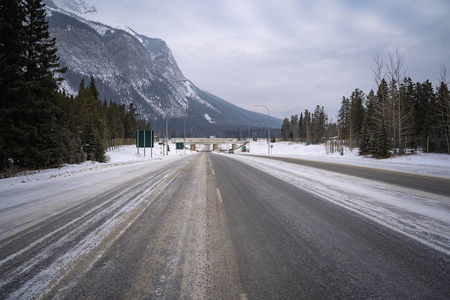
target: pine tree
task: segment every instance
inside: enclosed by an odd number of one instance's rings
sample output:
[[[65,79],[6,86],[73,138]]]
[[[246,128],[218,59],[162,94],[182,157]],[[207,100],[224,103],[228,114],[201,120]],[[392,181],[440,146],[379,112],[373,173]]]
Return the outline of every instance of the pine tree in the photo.
[[[286,117],[283,121],[281,128],[281,138],[283,141],[287,141],[289,138],[289,130],[290,125],[288,117],[287,119]]]
[[[339,111],[338,118],[338,125],[340,129],[340,138],[343,139],[348,139],[349,135],[350,125],[350,108],[351,108],[349,99],[345,97],[343,97],[341,103],[341,107]]]
[[[365,117],[362,128],[361,134],[361,138],[359,148],[359,155],[364,155],[371,154],[372,148],[372,142],[371,135],[369,130],[368,119],[369,118]]]
[[[416,93],[415,93],[413,110],[414,120],[413,130],[418,142],[418,145],[423,149],[427,149],[427,137],[430,137],[432,134],[433,123],[435,122],[435,117],[432,112],[432,105],[435,101],[434,97],[435,97],[433,90],[432,84],[428,80],[423,83],[416,83]]]
[[[291,115],[290,125],[289,130],[289,139],[292,141],[296,141],[298,138],[298,134],[297,130],[298,128],[298,124],[299,120],[298,119],[298,115]]]
[[[373,153],[374,145],[374,136],[377,129],[377,123],[374,117],[375,113],[376,99],[377,101],[375,94],[373,90],[371,90],[368,95],[366,101],[366,110],[363,127],[363,142],[362,140],[363,148],[362,155],[371,154]]]
[[[304,133],[306,141],[311,141],[311,113],[306,109],[305,108],[304,117]]]
[[[301,112],[299,120],[298,129],[299,138],[301,142],[303,142],[305,138],[304,120],[303,113]]]
[[[441,126],[440,127],[441,144],[442,152],[450,153],[450,92],[447,84],[442,80],[437,92],[437,113],[436,115],[439,120]]]
[[[102,103],[99,99],[99,94],[96,86],[94,77],[91,76],[90,84],[86,87],[84,85],[84,80],[81,81],[79,89],[78,95],[75,99],[76,107],[75,122],[77,125],[75,130],[81,133],[79,137],[82,148],[84,153],[85,159],[90,160],[103,162],[105,158],[105,150],[103,144],[106,129],[107,119],[103,109]]]
[[[0,101],[0,171],[10,166],[10,160],[19,145],[25,141],[17,139],[15,134],[18,130],[18,126],[23,97],[24,85],[23,71],[25,63],[24,59],[26,51],[26,46],[24,36],[23,21],[25,17],[25,11],[20,1],[12,0],[2,0],[0,3]]]
[[[375,134],[373,156],[380,159],[384,158],[388,158],[390,155],[390,148],[388,140],[388,135],[386,129],[384,120],[381,120],[381,125]]]
[[[61,108],[57,100],[58,85],[55,75],[64,71],[59,69],[59,58],[56,56],[55,39],[51,38],[48,30],[49,26],[45,18],[46,14],[44,4],[37,0],[29,0],[25,2],[25,35],[27,45],[25,79],[27,85],[26,106],[27,127],[28,145],[26,151],[31,155],[27,160],[29,166],[44,167],[58,165],[64,162],[62,154],[65,150],[63,138],[66,133],[65,128],[61,123]]]
[[[363,123],[364,119],[365,111],[363,104],[364,93],[360,89],[355,89],[350,98],[350,115],[349,119],[350,125],[350,131],[349,133],[351,137],[351,142],[350,140],[351,145],[355,146],[352,140],[356,140],[357,141],[356,146],[360,147],[360,136],[362,132]]]
[[[2,169],[12,163],[21,167],[37,168],[62,164],[66,152],[64,138],[66,131],[65,124],[60,122],[62,113],[62,102],[58,100],[58,85],[54,74],[64,71],[57,69],[59,65],[55,45],[55,40],[50,38],[45,13],[44,5],[39,1],[15,1],[8,0],[2,1],[1,24],[2,33],[9,36],[2,39],[1,62],[2,66],[1,87],[5,92],[2,101],[2,128],[5,132],[2,136]],[[8,21],[10,25],[5,25]]]
[[[385,157],[389,154],[391,149],[389,139],[386,128],[386,121],[390,116],[389,112],[388,97],[389,92],[387,82],[382,78],[376,94],[375,96],[372,92],[367,99],[367,127],[368,133],[371,139],[370,146],[370,152],[374,157],[381,158]]]
[[[313,114],[311,124],[311,130],[312,136],[311,138],[314,143],[318,143],[322,141],[322,140],[325,136],[325,124],[328,118],[325,113],[324,111],[324,107],[319,107],[321,106],[317,105]]]
[[[400,84],[399,91],[399,99],[398,104],[396,108],[397,116],[397,121],[399,144],[399,154],[405,154],[408,146],[407,142],[412,132],[413,124],[413,113],[414,91],[414,85],[411,78],[405,78],[403,82]]]

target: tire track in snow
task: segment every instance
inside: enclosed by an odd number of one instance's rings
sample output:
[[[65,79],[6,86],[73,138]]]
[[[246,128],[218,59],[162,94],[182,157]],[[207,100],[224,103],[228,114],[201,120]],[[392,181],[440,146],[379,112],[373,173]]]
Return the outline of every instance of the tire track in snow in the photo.
[[[0,242],[0,265],[2,269],[2,274],[0,280],[0,298],[13,297],[35,297],[40,295],[51,282],[57,282],[58,270],[65,272],[70,268],[70,264],[77,259],[80,251],[87,251],[97,246],[108,237],[109,231],[119,224],[128,220],[125,214],[131,209],[144,209],[146,203],[148,192],[158,185],[167,185],[171,182],[164,182],[172,167],[168,166],[148,176],[143,176],[134,184],[126,183],[100,197],[93,197],[91,201],[87,201],[48,219],[30,228],[1,241]],[[93,243],[87,240],[96,239]]]

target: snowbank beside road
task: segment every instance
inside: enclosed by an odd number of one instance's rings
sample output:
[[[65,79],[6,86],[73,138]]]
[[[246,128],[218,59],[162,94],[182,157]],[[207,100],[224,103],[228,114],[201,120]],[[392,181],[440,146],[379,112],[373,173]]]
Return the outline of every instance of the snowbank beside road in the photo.
[[[445,177],[450,177],[450,155],[433,153],[428,154],[424,153],[420,153],[383,159],[376,159],[358,155],[358,148],[352,151],[347,148],[344,149],[344,156],[336,152],[332,153],[327,153],[325,145],[306,145],[302,143],[282,142],[276,143],[272,143],[271,156],[276,156],[295,157],[303,159],[316,160],[340,163],[392,170]],[[249,153],[235,152],[250,155],[268,155],[268,147],[266,142],[259,141],[257,142],[251,142],[246,148],[251,150]]]
[[[344,156],[337,153],[327,153],[326,149],[324,145],[307,145],[300,143],[282,142],[272,143],[271,156],[280,156],[297,157],[303,159],[327,161],[378,168],[445,177],[450,177],[450,155],[433,153],[429,154],[420,153],[412,155],[402,156],[381,160],[360,156],[359,157],[357,148],[351,151],[348,148],[344,149]],[[125,146],[106,152],[108,162],[102,163],[88,161],[84,163],[75,165],[65,165],[61,168],[30,172],[11,178],[0,179],[0,192],[2,187],[36,181],[47,180],[54,178],[70,176],[74,174],[128,164],[146,162],[195,153],[188,150],[176,150],[172,144],[168,156],[162,155],[162,149],[160,145],[156,144],[154,150],[146,149],[145,157],[143,149],[140,149],[139,155],[135,146]],[[236,154],[255,155],[267,155],[268,151],[267,143],[264,141],[251,141],[246,147],[251,151],[247,154],[237,149]],[[229,149],[232,145],[223,145],[222,149]]]
[[[88,161],[81,164],[64,165],[60,168],[26,172],[19,174],[16,177],[0,179],[0,193],[2,188],[14,185],[37,181],[48,180],[55,178],[66,177],[85,172],[96,171],[108,168],[131,164],[146,162],[156,161],[186,154],[191,154],[192,152],[186,149],[186,152],[179,150],[175,150],[175,147],[171,147],[171,150],[167,156],[162,155],[162,147],[155,143],[155,148],[151,149],[147,148],[144,155],[143,147],[140,149],[138,155],[136,146],[123,146],[107,152],[106,157],[107,162],[103,163]]]
[[[373,220],[412,237],[446,253],[450,254],[450,238],[448,234],[450,227],[450,204],[448,200],[450,195],[446,196],[437,195],[378,182],[330,172],[320,169],[257,157],[256,155],[268,155],[267,143],[253,142],[248,146],[250,153],[234,152],[246,155],[230,155],[231,157],[292,184],[304,190],[352,210]],[[419,154],[395,157],[382,160],[359,156],[357,150],[351,151],[346,149],[343,156],[337,153],[327,155],[325,145],[310,145],[287,143],[273,143],[272,156],[289,157],[354,165],[396,171],[442,177],[450,180],[450,155],[442,154]]]

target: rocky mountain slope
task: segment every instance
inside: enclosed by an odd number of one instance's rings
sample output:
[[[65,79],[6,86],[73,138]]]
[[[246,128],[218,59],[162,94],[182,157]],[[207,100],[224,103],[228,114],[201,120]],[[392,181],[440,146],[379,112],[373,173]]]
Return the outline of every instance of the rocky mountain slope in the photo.
[[[266,115],[245,110],[198,88],[192,82],[185,78],[164,40],[143,36],[124,26],[110,26],[93,20],[89,16],[96,15],[98,20],[97,9],[89,6],[82,0],[46,0],[50,33],[58,40],[56,45],[62,66],[67,66],[65,89],[70,93],[76,93],[82,78],[87,82],[92,74],[95,78],[101,98],[127,104],[132,103],[136,106],[141,117],[151,121],[154,127],[164,127],[166,117],[175,130],[189,129],[195,127],[204,134],[219,134],[225,130],[243,129],[270,126],[276,128],[281,127],[281,120],[274,118],[269,119]]]

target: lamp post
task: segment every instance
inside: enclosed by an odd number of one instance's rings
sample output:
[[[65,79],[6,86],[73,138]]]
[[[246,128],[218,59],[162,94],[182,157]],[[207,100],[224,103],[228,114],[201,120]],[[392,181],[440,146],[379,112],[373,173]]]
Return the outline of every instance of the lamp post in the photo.
[[[255,105],[257,108],[258,106],[266,108],[268,115],[268,137],[267,141],[268,145],[268,153],[270,156],[270,116],[269,109],[264,105]]]
[[[165,153],[167,154],[165,154],[167,157],[168,153],[168,146],[169,148],[168,143],[169,143],[168,138],[168,117],[166,114],[166,142],[164,148],[165,146]]]
[[[185,155],[186,153],[186,123],[187,115],[184,120],[184,144],[183,146],[184,150]]]

